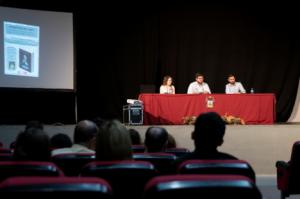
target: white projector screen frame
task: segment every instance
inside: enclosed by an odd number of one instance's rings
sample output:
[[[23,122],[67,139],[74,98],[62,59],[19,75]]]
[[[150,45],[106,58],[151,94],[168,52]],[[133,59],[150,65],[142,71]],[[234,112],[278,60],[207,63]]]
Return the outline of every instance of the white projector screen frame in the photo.
[[[73,17],[73,13],[36,10],[14,8],[4,7],[0,7],[0,88],[24,88],[43,89],[74,90],[75,81],[74,68],[74,48]]]

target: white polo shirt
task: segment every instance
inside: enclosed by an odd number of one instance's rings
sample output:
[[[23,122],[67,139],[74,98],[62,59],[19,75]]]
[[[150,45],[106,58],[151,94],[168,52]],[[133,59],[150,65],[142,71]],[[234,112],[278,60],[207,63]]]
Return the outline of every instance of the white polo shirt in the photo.
[[[225,93],[228,94],[233,94],[242,93],[246,93],[246,92],[243,86],[240,82],[235,82],[235,84],[229,84],[231,83],[226,84],[226,86]]]
[[[187,93],[190,94],[197,94],[206,92],[211,93],[210,89],[207,83],[203,82],[204,83],[200,84],[196,81],[191,83],[189,84],[191,85],[189,85]]]

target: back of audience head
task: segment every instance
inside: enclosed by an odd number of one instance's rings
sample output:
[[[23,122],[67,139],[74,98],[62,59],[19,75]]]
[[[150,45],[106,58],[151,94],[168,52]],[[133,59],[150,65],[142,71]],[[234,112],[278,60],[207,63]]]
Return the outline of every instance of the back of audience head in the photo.
[[[17,136],[15,148],[14,153],[13,155],[15,160],[19,160],[38,161],[49,161],[50,159],[50,141],[48,136],[43,130],[36,128],[30,128],[22,132]]]
[[[149,127],[146,132],[145,137],[145,143],[146,151],[149,152],[160,152],[165,151],[166,147],[167,147],[168,137],[168,133],[165,128],[159,127]]]
[[[167,148],[176,148],[177,146],[175,138],[170,134],[168,134],[168,139]]]
[[[89,120],[82,120],[75,126],[74,135],[74,144],[77,144],[85,146],[90,149],[96,150],[95,149],[95,145],[96,135],[99,129],[95,123]]]
[[[96,159],[99,160],[109,161],[112,160],[121,160],[132,159],[132,148],[130,136],[128,131],[124,125],[122,124],[117,120],[112,120],[104,123],[100,129],[96,139]]]
[[[51,149],[66,148],[70,147],[72,146],[72,142],[69,136],[65,134],[61,133],[60,133],[53,135],[50,140],[51,148]]]
[[[133,145],[140,145],[142,144],[140,135],[138,131],[134,129],[130,129],[127,131],[129,131],[132,144]]]
[[[226,127],[225,123],[221,117],[220,116],[220,115],[214,112],[208,112],[206,113],[200,114],[197,119],[196,119],[194,132],[192,134],[192,138],[194,141],[196,149],[211,150],[215,150],[219,145],[220,147],[223,143],[223,139],[225,132]]]
[[[32,121],[28,121],[25,127],[25,131],[26,130],[30,128],[35,128],[39,129],[44,130],[44,128],[43,123],[37,120],[30,120]]]
[[[104,124],[106,120],[105,120],[100,117],[97,117],[92,120],[98,127],[99,128]]]

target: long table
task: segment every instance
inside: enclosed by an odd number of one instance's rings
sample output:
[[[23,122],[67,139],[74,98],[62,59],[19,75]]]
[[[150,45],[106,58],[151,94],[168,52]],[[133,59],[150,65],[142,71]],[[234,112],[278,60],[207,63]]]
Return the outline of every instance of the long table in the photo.
[[[276,112],[275,108],[276,102],[275,94],[266,93],[268,94],[174,94],[176,95],[168,94],[139,94],[139,100],[143,101],[144,109],[144,125],[155,125],[172,124],[174,125],[183,124],[183,118],[186,117],[197,116],[201,113],[205,112],[214,111],[222,115],[231,115],[243,119],[246,124],[273,124],[276,119]]]

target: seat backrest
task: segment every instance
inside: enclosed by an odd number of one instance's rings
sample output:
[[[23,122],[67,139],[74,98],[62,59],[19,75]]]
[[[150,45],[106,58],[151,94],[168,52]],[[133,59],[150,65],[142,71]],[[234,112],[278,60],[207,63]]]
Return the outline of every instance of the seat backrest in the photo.
[[[106,199],[112,198],[112,190],[108,182],[103,179],[91,177],[85,177],[81,178],[75,177],[13,177],[9,178],[0,183],[0,194],[8,194],[11,196],[22,196],[22,198],[33,198],[55,196],[59,198],[65,193],[66,193],[68,197],[73,197],[77,196],[86,197],[95,196],[95,198]]]
[[[145,150],[145,145],[132,145],[132,149],[133,153],[143,153]]]
[[[53,163],[51,162],[44,162],[24,161],[0,161],[0,181],[1,181],[9,177],[16,176],[64,176],[63,172]]]
[[[13,161],[13,154],[7,153],[0,153],[0,161]]]
[[[93,153],[70,153],[66,154],[60,154],[52,156],[52,161],[63,171],[66,176],[78,176],[80,173],[84,165],[95,160],[95,154]]]
[[[181,157],[190,153],[190,151],[188,149],[184,148],[168,148],[164,151],[167,153],[171,153],[177,156],[177,157]]]
[[[249,178],[255,182],[255,173],[253,169],[248,162],[247,162],[243,160],[186,160],[179,165],[177,169],[177,172],[181,174],[224,174],[237,175],[241,175],[245,176]]]
[[[292,149],[290,161],[291,166],[292,165],[300,165],[300,141],[298,141],[294,143]]]
[[[0,148],[0,154],[4,153],[8,153],[11,154],[12,153],[11,149],[4,148]]]
[[[261,194],[256,186],[252,181],[252,180],[244,176],[234,175],[202,175],[194,174],[196,175],[187,174],[185,175],[179,175],[161,176],[155,177],[149,181],[145,187],[144,194],[144,199],[162,199],[166,198],[179,199],[185,198],[187,197],[191,199],[206,198],[214,199],[218,198],[227,198],[236,199],[240,198],[247,199],[260,199],[262,198]]]
[[[292,148],[291,157],[289,163],[289,184],[288,186],[290,190],[299,190],[300,176],[300,169],[299,171],[300,165],[300,141],[298,141],[294,143]]]
[[[147,161],[152,163],[161,175],[162,174],[169,174],[174,173],[174,171],[173,164],[177,157],[173,154],[169,153],[156,152],[158,153],[152,152],[154,153],[135,153],[133,154],[133,158],[134,160]]]
[[[141,198],[144,187],[147,181],[148,181],[153,177],[157,175],[154,165],[148,162],[128,160],[129,161],[100,161],[92,162],[86,165],[81,172],[81,176],[95,176],[100,177],[106,180],[111,184],[115,194],[116,198]]]

